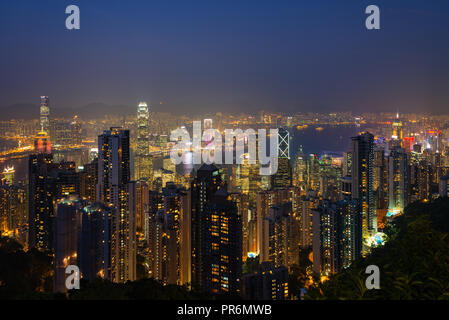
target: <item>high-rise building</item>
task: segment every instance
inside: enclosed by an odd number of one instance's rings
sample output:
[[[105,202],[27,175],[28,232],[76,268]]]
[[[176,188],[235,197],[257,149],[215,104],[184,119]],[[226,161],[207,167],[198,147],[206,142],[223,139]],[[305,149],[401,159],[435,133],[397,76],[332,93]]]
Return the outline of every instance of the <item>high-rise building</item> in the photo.
[[[259,262],[270,261],[276,266],[284,265],[288,267],[299,262],[301,210],[300,197],[300,190],[296,187],[285,188],[260,192],[257,196],[257,220],[256,231],[257,253],[259,253]]]
[[[28,163],[28,175],[29,179],[28,183],[29,191],[29,236],[28,240],[30,249],[34,247],[41,250],[51,250],[52,246],[52,224],[53,208],[54,186],[50,181],[48,172],[51,170],[51,166],[53,162],[53,158],[51,154],[39,153],[41,154],[30,155]]]
[[[96,202],[82,208],[81,228],[79,236],[79,243],[77,257],[77,262],[80,269],[81,277],[86,280],[91,281],[100,278],[112,280],[112,238],[116,223],[116,216],[114,207],[110,206],[108,207],[101,203]]]
[[[378,218],[386,215],[389,205],[388,201],[389,197],[389,177],[389,169],[388,158],[385,154],[384,147],[375,147],[374,153],[373,166],[373,189],[375,196],[375,202],[377,210]]]
[[[40,121],[41,131],[46,132],[48,132],[49,126],[50,125],[49,120],[50,111],[49,102],[49,97],[47,96],[41,96],[40,99]]]
[[[390,151],[389,160],[389,206],[388,215],[391,216],[402,213],[407,204],[408,200],[408,191],[409,187],[408,174],[408,159],[407,154],[404,149],[397,147]]]
[[[241,289],[242,261],[242,224],[238,209],[227,192],[225,188],[221,188],[213,195],[211,199],[206,205],[203,212],[202,227],[203,233],[201,247],[201,266],[202,272],[201,285],[201,289],[207,292],[219,294],[227,294],[236,295],[240,293]]]
[[[111,128],[98,137],[99,152],[98,157],[98,170],[97,201],[103,203],[107,206],[112,206],[115,208],[116,220],[112,236],[112,280],[115,282],[125,282],[129,280],[133,281],[136,277],[136,240],[135,217],[135,205],[133,202],[135,185],[130,183],[130,149],[129,130],[122,130],[119,128]]]
[[[150,148],[149,139],[149,107],[146,102],[142,102],[138,104],[137,117],[137,150],[135,158],[135,179],[137,180],[145,178],[151,181],[152,175],[152,159],[149,154],[149,146]]]
[[[204,211],[207,204],[212,198],[213,195],[220,189],[226,190],[226,186],[222,179],[217,167],[213,165],[203,164],[198,170],[191,184],[191,250],[192,268],[191,272],[192,276],[192,287],[201,289],[203,278],[204,280],[203,259],[206,253],[202,253],[205,234],[204,226],[206,226],[205,215]]]
[[[258,268],[256,272],[244,275],[242,279],[242,295],[245,300],[284,300],[288,299],[288,269],[284,266],[275,268],[271,262],[263,262]]]
[[[190,194],[184,190],[179,188],[172,183],[168,183],[159,194],[151,193],[150,198],[154,207],[151,211],[151,220],[149,226],[150,239],[149,244],[151,255],[150,271],[153,278],[158,280],[165,284],[172,284],[185,285],[190,283],[191,265],[190,257],[191,255],[190,230]]]
[[[81,211],[86,202],[77,197],[73,196],[59,201],[57,205],[56,213],[54,221],[54,292],[66,292],[67,290],[66,285],[65,287],[66,275],[65,270],[70,265],[77,265],[78,242],[78,238],[81,228],[81,220],[82,216]]]
[[[377,215],[375,206],[373,186],[373,170],[374,148],[374,136],[368,132],[364,132],[358,136],[352,138],[352,195],[353,199],[357,199],[359,204],[359,209],[361,213],[363,238],[365,243],[377,233]],[[367,253],[368,248],[364,248],[364,252]]]
[[[338,273],[343,269],[349,267],[352,262],[361,257],[362,243],[362,234],[359,211],[358,207],[357,200],[347,198],[341,201],[337,202],[324,201],[313,214],[313,267],[314,271],[320,274],[328,275]]]
[[[98,157],[88,164],[85,164],[79,172],[78,172],[80,184],[80,197],[87,199],[92,202],[96,202],[96,195],[97,191],[96,191],[98,179]]]
[[[27,216],[28,211],[27,204],[27,191],[25,186],[8,184],[4,179],[0,184],[0,231],[2,234],[14,237],[23,243],[27,240],[25,236],[24,238],[21,231],[28,225]]]
[[[230,196],[232,200],[236,205],[240,216],[242,221],[242,256],[243,262],[245,262],[250,251],[250,229],[251,213],[249,199],[248,195],[239,193],[231,193]]]
[[[273,188],[284,188],[292,185],[292,169],[290,161],[290,138],[289,131],[284,128],[278,128],[278,167],[277,172],[272,175],[271,178],[272,179],[271,186]]]
[[[263,222],[263,229],[262,233],[260,257],[259,260],[262,262],[268,261],[272,262],[275,267],[288,266],[288,228],[291,216],[291,203],[286,203],[283,205],[270,207],[268,215]]]

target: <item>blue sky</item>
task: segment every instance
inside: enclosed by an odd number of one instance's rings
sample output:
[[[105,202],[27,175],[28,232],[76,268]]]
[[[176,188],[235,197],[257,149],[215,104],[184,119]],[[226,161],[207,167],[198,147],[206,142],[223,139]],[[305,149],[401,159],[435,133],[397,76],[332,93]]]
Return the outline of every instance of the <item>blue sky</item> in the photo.
[[[155,110],[162,109],[175,112],[194,113],[199,112],[275,110],[288,112],[316,110],[329,111],[384,111],[388,110],[442,112],[447,110],[449,98],[449,1],[380,0],[364,1],[351,0],[277,1],[222,1],[80,0],[20,0],[2,0],[0,4],[0,107],[16,103],[37,103],[40,95],[49,95],[54,108],[73,108],[95,102],[135,106],[139,100],[151,101]],[[374,3],[381,8],[381,30],[369,31],[365,29],[365,7]],[[81,13],[81,30],[65,30],[65,7],[71,4],[79,5]]]

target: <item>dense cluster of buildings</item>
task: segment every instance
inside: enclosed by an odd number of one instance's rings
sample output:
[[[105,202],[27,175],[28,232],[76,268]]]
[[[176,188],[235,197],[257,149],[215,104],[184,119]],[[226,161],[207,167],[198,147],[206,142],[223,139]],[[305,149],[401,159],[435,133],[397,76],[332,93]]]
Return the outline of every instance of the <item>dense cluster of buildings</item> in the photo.
[[[289,127],[306,126],[316,122],[317,115],[311,114],[301,120],[261,112],[258,117],[247,117],[242,123],[230,117],[226,123],[265,126],[280,126],[278,133],[278,171],[271,176],[259,175],[259,164],[250,164],[246,156],[240,164],[187,166],[174,164],[169,157],[170,143],[164,135],[156,135],[151,126],[150,106],[143,102],[138,105],[136,121],[131,125],[106,129],[97,137],[97,143],[83,159],[83,163],[55,157],[54,145],[81,146],[84,139],[82,125],[76,118],[69,122],[51,121],[48,97],[42,97],[38,133],[34,135],[33,151],[27,157],[27,180],[21,183],[14,181],[14,168],[4,168],[0,187],[0,226],[3,233],[17,238],[28,248],[36,248],[54,256],[54,290],[65,292],[65,267],[77,264],[84,280],[92,280],[98,277],[121,283],[138,279],[136,264],[138,255],[145,260],[145,275],[167,284],[184,285],[195,290],[217,294],[239,295],[249,299],[292,299],[288,286],[289,272],[297,265],[310,264],[306,275],[312,282],[315,274],[324,278],[347,268],[355,260],[367,255],[374,246],[381,245],[384,240],[382,229],[389,220],[402,213],[407,204],[416,201],[430,201],[436,197],[449,195],[449,148],[442,131],[434,127],[416,130],[414,121],[405,121],[396,116],[391,122],[372,133],[365,131],[352,138],[350,150],[341,155],[324,154],[320,156],[292,149]],[[217,114],[215,120],[205,118],[203,126],[211,128],[214,120],[221,131],[225,124],[222,114]],[[348,123],[345,115],[331,114],[324,118],[326,123]],[[250,272],[243,272],[243,266],[249,263],[258,264]],[[364,119],[355,119],[357,125]]]

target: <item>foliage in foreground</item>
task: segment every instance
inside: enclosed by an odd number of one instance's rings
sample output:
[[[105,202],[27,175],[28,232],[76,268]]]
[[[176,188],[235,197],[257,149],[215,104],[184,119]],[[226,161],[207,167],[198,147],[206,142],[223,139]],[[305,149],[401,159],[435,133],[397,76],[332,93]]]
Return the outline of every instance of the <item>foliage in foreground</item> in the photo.
[[[413,203],[407,207],[404,214],[394,219],[387,231],[389,241],[382,247],[376,248],[368,257],[355,262],[352,266],[341,273],[331,277],[328,281],[310,289],[305,299],[342,299],[346,300],[365,299],[406,300],[423,299],[437,300],[442,299],[449,299],[449,198],[438,199],[431,203]],[[368,290],[365,285],[365,281],[368,276],[365,272],[367,265],[377,265],[380,270],[380,290]]]

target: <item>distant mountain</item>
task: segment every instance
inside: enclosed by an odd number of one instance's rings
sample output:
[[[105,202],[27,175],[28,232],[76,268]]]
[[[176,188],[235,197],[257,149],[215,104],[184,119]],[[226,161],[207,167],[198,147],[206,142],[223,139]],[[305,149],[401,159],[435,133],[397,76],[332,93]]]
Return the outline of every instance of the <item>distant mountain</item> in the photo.
[[[101,118],[105,115],[128,115],[136,113],[136,109],[125,105],[109,105],[102,103],[90,103],[90,104],[77,108],[51,108],[50,113],[50,117],[59,117],[70,118],[76,115],[83,119]],[[27,103],[20,103],[0,108],[0,120],[21,119],[28,120],[35,119],[39,119],[39,105]]]
[[[28,120],[35,119],[39,119],[39,106],[32,104],[23,103],[19,104],[15,104],[10,106],[4,107],[0,107],[0,120],[21,119]]]
[[[123,105],[110,105],[102,103],[92,103],[75,109],[71,109],[65,110],[66,116],[70,116],[77,115],[83,119],[89,119],[103,117],[106,115],[120,115],[124,116],[125,115],[135,114],[137,111],[137,107],[133,108],[129,106]]]

